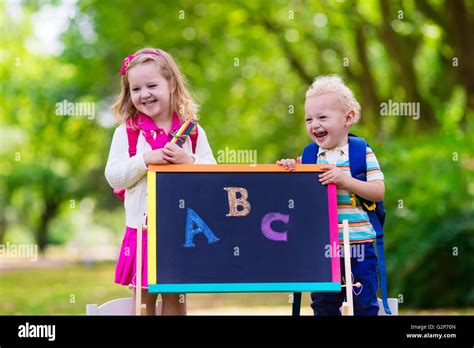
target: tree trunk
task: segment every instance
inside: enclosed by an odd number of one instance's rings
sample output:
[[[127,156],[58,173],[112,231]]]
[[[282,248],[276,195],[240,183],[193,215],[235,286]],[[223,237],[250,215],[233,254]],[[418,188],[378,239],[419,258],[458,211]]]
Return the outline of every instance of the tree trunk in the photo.
[[[51,221],[56,215],[59,206],[59,202],[55,200],[47,200],[46,203],[43,215],[37,230],[36,239],[38,246],[40,252],[42,253],[48,243],[47,236],[48,238],[48,228]]]
[[[0,216],[0,244],[4,244],[5,241],[4,241],[6,233],[7,227],[7,223],[5,214],[2,214],[1,218]]]
[[[1,204],[0,209],[1,209],[0,222],[0,244],[4,244],[5,242],[5,237],[8,225],[6,213],[7,208],[7,204],[10,200],[10,195],[7,189],[5,193],[5,191],[3,191],[3,195],[4,195],[1,200]]]
[[[405,102],[411,102],[420,103],[420,118],[414,128],[422,129],[423,128],[434,128],[437,124],[433,109],[428,101],[424,99],[418,89],[417,80],[413,64],[413,57],[416,47],[405,47],[404,43],[396,33],[391,26],[391,22],[395,19],[390,10],[390,3],[385,0],[380,0],[380,7],[383,18],[381,30],[379,32],[385,47],[392,58],[391,61],[399,79],[406,93],[406,98]],[[398,131],[403,131],[406,127],[406,123],[401,119],[398,123]]]
[[[458,67],[452,67],[458,71],[459,80],[463,85],[465,90],[468,108],[472,110],[474,106],[474,44],[473,40],[468,38],[472,33],[472,29],[474,25],[474,19],[469,17],[469,13],[463,0],[454,0],[445,2],[447,15],[450,20],[452,27],[452,39],[454,54],[458,59]],[[461,120],[461,127],[466,130],[466,122],[467,112],[464,112],[463,118]]]
[[[377,94],[377,87],[370,69],[369,59],[367,53],[366,37],[361,26],[360,25],[355,28],[356,34],[356,43],[358,58],[362,66],[362,73],[359,78],[360,82],[360,87],[362,91],[364,102],[362,106],[366,111],[362,114],[365,116],[361,118],[361,122],[373,129],[376,128],[380,129],[380,120],[378,117],[380,114],[380,101]]]

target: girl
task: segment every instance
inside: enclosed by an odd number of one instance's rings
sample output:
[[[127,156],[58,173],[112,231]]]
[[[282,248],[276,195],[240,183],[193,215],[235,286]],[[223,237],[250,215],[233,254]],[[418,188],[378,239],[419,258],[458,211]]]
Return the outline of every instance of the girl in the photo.
[[[187,118],[197,119],[197,105],[192,98],[187,88],[185,79],[179,70],[171,55],[161,49],[145,48],[125,58],[121,70],[121,92],[112,109],[120,125],[115,130],[105,171],[106,179],[113,189],[125,189],[126,229],[116,269],[115,282],[127,286],[131,284],[134,288],[134,303],[136,294],[135,282],[136,274],[135,268],[137,228],[144,223],[147,209],[146,198],[146,176],[148,164],[192,163],[199,164],[216,164],[204,130],[198,125],[184,143],[182,148],[169,142],[172,138],[172,132],[176,131]],[[142,235],[143,264],[142,274],[142,299],[146,306],[147,315],[155,315],[156,294],[148,294],[147,269],[147,256],[146,229]],[[185,301],[177,294],[162,294],[162,315],[186,315]]]

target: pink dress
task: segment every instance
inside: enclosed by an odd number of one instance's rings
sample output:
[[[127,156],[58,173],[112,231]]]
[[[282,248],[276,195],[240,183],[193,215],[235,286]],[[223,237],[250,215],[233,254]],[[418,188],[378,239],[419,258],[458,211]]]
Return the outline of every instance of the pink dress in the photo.
[[[136,286],[136,255],[137,229],[133,228],[127,226],[125,232],[115,272],[115,283],[128,286],[131,285],[134,287]],[[156,125],[152,119],[145,114],[139,113],[137,117],[136,123],[139,127],[142,135],[144,135],[146,140],[150,145],[152,149],[156,149],[163,148],[172,138],[171,131],[175,131],[179,129],[181,123],[177,115],[173,114],[171,130],[167,133]],[[147,245],[147,231],[144,229],[142,236],[142,287],[148,288]]]

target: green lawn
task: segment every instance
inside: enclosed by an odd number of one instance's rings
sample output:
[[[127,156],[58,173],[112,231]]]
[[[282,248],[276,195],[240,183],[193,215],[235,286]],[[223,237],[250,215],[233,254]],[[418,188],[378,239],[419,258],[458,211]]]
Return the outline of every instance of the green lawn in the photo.
[[[51,268],[11,271],[0,273],[0,315],[10,314],[27,315],[39,315],[43,314],[52,315],[84,315],[86,304],[91,303],[101,304],[115,298],[131,296],[131,291],[126,287],[118,285],[113,282],[115,263],[101,263],[89,266],[79,264],[58,268]],[[292,312],[288,293],[261,294],[188,294],[188,310],[211,309],[221,307],[288,306],[288,313]]]
[[[0,315],[84,315],[86,304],[91,303],[101,304],[115,298],[132,296],[130,290],[126,287],[116,285],[113,281],[115,263],[99,263],[92,265],[77,264],[58,268],[49,268],[9,271],[0,273]],[[258,314],[275,313],[274,309],[278,309],[279,314],[291,314],[290,298],[288,293],[244,293],[242,294],[188,294],[188,311],[203,314],[219,314],[221,309],[224,313],[241,309],[244,314]],[[474,314],[474,309],[412,310],[401,310],[401,314],[423,314],[427,315],[440,314],[452,315],[457,314]],[[310,314],[308,293],[304,295],[303,300],[304,314]]]
[[[0,274],[0,314],[9,314],[37,315],[44,314],[85,314],[85,307],[87,303],[101,303],[113,298],[129,296],[130,292],[124,287],[118,286],[113,283],[113,264],[105,263],[94,266],[77,265],[60,268],[48,268],[14,271]]]

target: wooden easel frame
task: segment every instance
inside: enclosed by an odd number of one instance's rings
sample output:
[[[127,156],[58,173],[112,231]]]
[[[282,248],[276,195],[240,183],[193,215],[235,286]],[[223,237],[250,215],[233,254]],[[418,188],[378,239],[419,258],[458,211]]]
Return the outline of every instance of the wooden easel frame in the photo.
[[[137,237],[136,239],[137,243],[136,248],[136,277],[135,298],[135,315],[142,315],[142,273],[143,257],[142,259],[143,239],[143,230],[147,228],[145,221],[139,223],[137,230]]]
[[[358,288],[362,285],[358,282],[353,284],[352,280],[351,261],[350,247],[349,236],[349,227],[348,220],[344,220],[342,225],[343,229],[343,236],[344,258],[344,263],[345,285],[341,286],[346,288],[346,300],[342,306],[342,316],[354,316],[353,291],[353,286]]]

